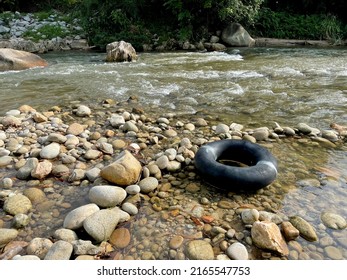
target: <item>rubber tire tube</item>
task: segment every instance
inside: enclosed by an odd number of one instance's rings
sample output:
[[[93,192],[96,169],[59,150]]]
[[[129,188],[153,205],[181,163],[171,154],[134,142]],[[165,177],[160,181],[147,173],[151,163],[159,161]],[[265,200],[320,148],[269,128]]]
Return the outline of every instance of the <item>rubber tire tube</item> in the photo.
[[[241,189],[246,191],[260,189],[272,183],[277,178],[277,161],[267,149],[257,144],[242,140],[235,140],[225,139],[206,144],[200,147],[195,156],[194,162],[197,170],[201,177],[205,179],[209,183],[217,187],[228,190],[232,190]],[[233,160],[247,165],[247,167],[241,167],[226,165],[217,161],[220,160]]]

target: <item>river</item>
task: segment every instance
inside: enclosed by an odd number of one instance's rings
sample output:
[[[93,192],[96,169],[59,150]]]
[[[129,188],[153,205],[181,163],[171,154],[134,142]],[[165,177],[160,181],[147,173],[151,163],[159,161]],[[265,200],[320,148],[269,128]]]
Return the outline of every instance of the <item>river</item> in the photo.
[[[104,63],[104,53],[82,52],[50,53],[42,55],[49,63],[49,67],[0,73],[1,92],[0,97],[1,104],[0,115],[23,104],[28,104],[39,110],[46,110],[55,105],[62,106],[77,100],[87,105],[110,98],[119,101],[127,100],[131,96],[137,96],[141,105],[149,112],[162,113],[173,112],[186,118],[193,114],[209,115],[220,122],[230,123],[235,122],[250,128],[265,126],[272,127],[275,121],[280,125],[293,127],[302,122],[322,130],[327,129],[332,122],[347,125],[347,48],[301,48],[260,48],[230,49],[224,52],[186,52],[140,53],[137,63]],[[347,246],[346,229],[339,231],[325,229],[320,220],[320,214],[324,211],[330,211],[347,218],[347,168],[346,147],[330,148],[319,148],[313,145],[288,142],[282,145],[275,145],[273,151],[279,162],[279,174],[278,183],[284,188],[277,193],[282,205],[279,210],[287,216],[301,214],[319,229],[326,231],[326,242],[338,248],[345,259],[347,258]],[[328,245],[319,243],[315,247],[302,240],[302,245],[313,259],[315,254],[330,255],[324,249]],[[318,180],[321,184],[317,187],[307,186],[307,180]]]

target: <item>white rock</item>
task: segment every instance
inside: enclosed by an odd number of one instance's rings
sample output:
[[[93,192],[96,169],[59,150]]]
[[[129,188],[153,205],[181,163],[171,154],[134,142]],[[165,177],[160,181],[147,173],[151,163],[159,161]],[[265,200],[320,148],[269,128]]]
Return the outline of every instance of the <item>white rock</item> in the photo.
[[[98,185],[100,186],[95,186],[90,189],[89,193],[89,197],[90,201],[96,204],[100,207],[104,207],[105,208],[110,207],[114,207],[122,203],[124,199],[125,199],[127,194],[125,190],[123,188],[115,186],[109,185]]]
[[[83,222],[87,217],[100,210],[100,208],[94,203],[89,203],[91,204],[84,205],[77,208],[76,208],[68,213],[64,220],[63,227],[68,229],[72,229],[73,230],[82,227],[83,223]]]
[[[59,155],[60,151],[60,146],[59,144],[54,142],[48,145],[43,148],[42,149],[40,153],[40,157],[46,159],[51,159],[55,158]]]
[[[228,247],[226,252],[229,257],[234,260],[248,260],[248,253],[247,248],[241,243],[238,242],[234,243]]]

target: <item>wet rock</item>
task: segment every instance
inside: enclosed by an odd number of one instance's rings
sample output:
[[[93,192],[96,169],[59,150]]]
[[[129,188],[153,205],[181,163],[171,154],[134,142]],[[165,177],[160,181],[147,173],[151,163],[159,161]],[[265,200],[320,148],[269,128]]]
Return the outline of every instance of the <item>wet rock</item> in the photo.
[[[69,260],[73,251],[73,246],[68,242],[62,240],[58,240],[60,241],[55,242],[50,248],[44,258],[44,260]]]
[[[13,158],[10,156],[4,156],[0,157],[0,167],[4,167],[12,163],[13,162]]]
[[[28,255],[20,256],[22,255],[17,255],[13,257],[12,260],[25,260],[34,261],[39,260],[41,259],[37,256],[33,255]]]
[[[53,244],[54,243],[50,240],[46,238],[35,238],[31,240],[27,248],[26,247],[27,254],[32,255],[34,255],[40,258],[40,259],[44,259],[47,253]]]
[[[223,29],[221,36],[222,41],[228,45],[230,46],[243,47],[250,47],[255,45],[255,41],[243,27],[241,24],[232,22],[227,27]]]
[[[23,191],[23,194],[30,199],[31,203],[33,204],[37,204],[46,200],[46,196],[44,192],[41,189],[33,187],[32,188],[28,188]]]
[[[73,230],[82,227],[84,220],[91,215],[96,212],[100,210],[98,206],[94,203],[89,203],[91,204],[84,205],[76,208],[68,213],[65,218],[63,223],[63,227],[68,229],[72,229]]]
[[[95,255],[101,252],[101,249],[97,246],[93,244],[90,240],[84,240],[78,239],[80,240],[72,241],[71,242],[72,246],[73,244],[73,251],[75,255]]]
[[[320,187],[320,181],[316,179],[304,179],[297,182],[297,184],[298,186],[303,187]]]
[[[89,197],[90,201],[96,204],[100,207],[108,208],[109,207],[114,207],[122,203],[123,201],[126,197],[126,191],[122,188],[114,186],[108,185],[98,185],[100,186],[95,186],[90,189],[89,193]]]
[[[157,179],[154,177],[148,177],[141,180],[138,185],[140,186],[141,192],[146,193],[152,192],[153,191],[157,188],[159,184]]]
[[[119,211],[116,211],[108,209],[103,209],[96,212],[86,218],[83,222],[83,226],[86,231],[96,242],[107,241],[110,237],[120,219],[120,215]]]
[[[342,260],[343,258],[343,256],[339,248],[332,246],[328,246],[324,248],[324,251],[330,259],[335,260]]]
[[[136,195],[136,194],[140,193],[141,189],[139,185],[130,185],[125,188],[125,189],[127,193],[128,194],[132,195]]]
[[[282,223],[283,219],[278,215],[277,214],[265,211],[259,211],[259,220],[262,221],[269,221],[274,223],[278,225]]]
[[[347,227],[347,223],[345,219],[341,216],[330,212],[323,212],[321,215],[321,219],[324,225],[330,228],[335,229],[343,229]]]
[[[30,176],[33,169],[37,166],[39,162],[37,158],[28,158],[23,166],[17,171],[16,176],[19,179],[25,180],[26,179]]]
[[[133,204],[128,202],[124,202],[126,203],[123,203],[121,209],[122,207],[122,210],[130,214],[131,215],[136,215],[138,212],[138,208]]]
[[[31,210],[32,206],[32,204],[30,200],[25,196],[21,194],[17,194],[8,198],[5,202],[3,208],[6,212],[12,215],[21,214],[25,214]]]
[[[129,151],[125,150],[117,157],[115,161],[101,170],[100,176],[108,181],[120,186],[127,186],[135,183],[138,179],[142,171],[142,167],[140,163]]]
[[[284,240],[278,227],[275,223],[265,221],[259,222],[261,221],[256,221],[253,225],[251,231],[252,240],[257,247],[264,249],[273,251],[277,253],[282,256],[286,256],[289,254],[289,250],[285,241]]]
[[[269,129],[266,127],[263,127],[255,129],[252,135],[257,141],[263,141],[267,139],[268,139],[269,135]]]
[[[123,41],[118,41],[107,44],[106,49],[107,54],[106,57],[106,61],[109,62],[127,62],[136,61],[137,59],[137,55],[135,50],[131,44]]]
[[[176,235],[172,237],[169,242],[169,246],[170,248],[175,250],[181,247],[183,243],[184,239],[181,235]]]
[[[111,235],[110,238],[109,242],[117,248],[119,249],[123,249],[128,246],[131,240],[131,235],[128,229],[126,228],[118,228],[114,230]]]
[[[314,228],[305,220],[302,218],[298,216],[294,216],[290,218],[290,221],[294,227],[298,229],[300,233],[300,237],[301,236],[305,239],[312,242],[318,240],[318,238]]]
[[[186,250],[186,254],[188,258],[188,259],[195,260],[213,260],[214,258],[214,254],[213,249],[210,243],[206,241],[202,240],[191,240],[187,245]]]
[[[285,238],[287,241],[294,240],[298,237],[300,233],[290,222],[286,221],[281,224],[281,229]]]
[[[91,114],[91,109],[88,107],[84,105],[79,105],[81,106],[78,106],[76,113],[77,116],[83,117],[90,116]]]
[[[24,227],[28,225],[30,221],[30,217],[28,215],[20,213],[21,214],[16,214],[13,219],[12,224],[13,227],[18,229]]]
[[[226,254],[233,260],[248,260],[248,258],[249,258],[247,249],[243,244],[239,242],[235,242],[227,248]]]
[[[11,241],[15,239],[18,235],[18,231],[14,229],[0,228],[0,248],[4,247],[7,244]]]
[[[225,124],[219,124],[216,126],[215,133],[217,134],[221,134],[228,133],[230,129],[229,126],[228,126]]]
[[[248,224],[252,224],[259,219],[259,214],[258,210],[254,209],[246,209],[241,212],[241,216],[243,223]]]

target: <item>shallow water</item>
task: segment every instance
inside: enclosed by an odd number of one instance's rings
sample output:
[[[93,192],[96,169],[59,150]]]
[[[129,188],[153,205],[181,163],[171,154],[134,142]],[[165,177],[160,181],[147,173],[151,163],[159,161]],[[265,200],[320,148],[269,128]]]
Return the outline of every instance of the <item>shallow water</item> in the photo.
[[[40,68],[17,72],[0,72],[1,102],[0,115],[23,104],[28,104],[39,110],[45,110],[54,105],[63,105],[78,100],[87,105],[110,98],[120,101],[127,100],[131,96],[137,96],[145,112],[165,113],[174,112],[187,120],[191,114],[209,115],[218,122],[229,123],[234,122],[243,124],[247,128],[265,126],[272,127],[274,120],[283,126],[294,126],[301,121],[320,129],[328,129],[331,122],[347,125],[347,48],[328,49],[306,48],[255,48],[253,49],[230,49],[225,52],[202,53],[188,52],[160,53],[140,53],[137,63],[124,63],[112,64],[103,62],[105,55],[98,53],[50,53],[42,56],[51,64],[46,68]],[[268,198],[272,208],[288,216],[301,215],[316,227],[320,238],[327,236],[333,239],[333,245],[340,249],[345,259],[347,259],[346,230],[338,231],[326,229],[319,218],[323,211],[330,211],[347,218],[347,163],[345,146],[334,149],[321,147],[310,143],[299,143],[293,140],[287,140],[280,144],[274,143],[271,150],[279,161],[279,176],[277,182],[270,190],[268,196],[275,196],[275,202]],[[300,240],[305,252],[313,258],[317,252],[326,258],[323,245],[318,243],[311,247],[308,241]],[[320,182],[320,187],[300,186],[301,180],[316,179]],[[73,192],[72,188],[64,190],[65,194]],[[259,197],[266,200],[267,191]],[[255,195],[248,200],[259,198]],[[44,223],[42,230],[48,229]],[[82,197],[80,204],[85,202]]]

